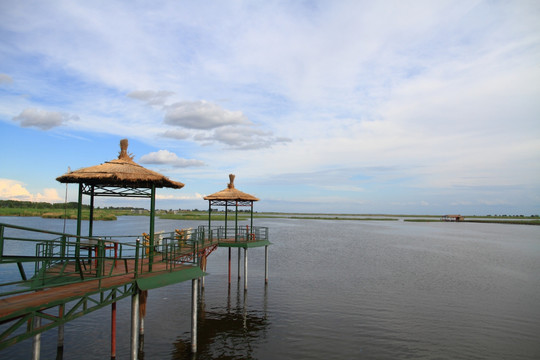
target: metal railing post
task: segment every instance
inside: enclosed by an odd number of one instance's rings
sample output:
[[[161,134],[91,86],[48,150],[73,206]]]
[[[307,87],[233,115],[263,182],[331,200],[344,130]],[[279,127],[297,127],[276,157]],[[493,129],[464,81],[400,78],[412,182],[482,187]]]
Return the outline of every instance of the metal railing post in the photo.
[[[135,266],[134,273],[136,279],[138,276],[138,268],[139,256],[140,240],[138,237],[136,241],[135,257],[135,261],[134,268]]]

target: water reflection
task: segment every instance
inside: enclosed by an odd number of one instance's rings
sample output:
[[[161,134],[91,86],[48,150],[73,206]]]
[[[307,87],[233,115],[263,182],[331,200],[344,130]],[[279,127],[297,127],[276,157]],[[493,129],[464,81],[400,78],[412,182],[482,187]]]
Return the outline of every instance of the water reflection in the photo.
[[[228,287],[228,293],[226,305],[220,308],[206,309],[204,288],[199,292],[198,307],[198,354],[191,354],[189,338],[185,336],[178,337],[174,344],[172,359],[178,360],[209,359],[240,359],[253,358],[253,345],[265,338],[269,323],[267,317],[267,286],[265,286],[262,306],[255,303],[255,309],[250,309],[248,305],[248,292],[243,290],[239,284],[234,295],[235,300],[231,294],[231,286]]]

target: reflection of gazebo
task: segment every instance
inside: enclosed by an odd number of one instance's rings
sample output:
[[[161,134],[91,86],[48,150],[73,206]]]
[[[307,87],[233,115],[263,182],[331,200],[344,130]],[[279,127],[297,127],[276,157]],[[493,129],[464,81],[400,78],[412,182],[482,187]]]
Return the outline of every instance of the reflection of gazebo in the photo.
[[[150,198],[150,212],[149,247],[153,250],[154,242],[154,230],[155,200],[156,188],[166,187],[179,189],[183,187],[183,183],[173,181],[158,173],[147,169],[133,161],[133,156],[127,153],[128,140],[124,139],[120,141],[121,150],[117,159],[106,162],[102,164],[69,172],[55,179],[62,183],[79,183],[78,200],[77,227],[77,235],[81,236],[82,204],[82,195],[90,195],[89,236],[93,235],[94,196]],[[153,252],[150,250],[150,267],[153,259]]]
[[[226,189],[203,198],[209,201],[209,215],[208,219],[209,235],[210,238],[214,237],[211,225],[212,206],[220,206],[225,207],[225,224],[224,229],[218,229],[217,234],[220,247],[229,247],[228,261],[229,259],[229,270],[228,272],[230,284],[231,266],[231,247],[238,247],[238,277],[240,280],[240,268],[241,248],[244,248],[244,286],[247,290],[247,249],[250,247],[256,247],[265,246],[265,283],[268,279],[268,244],[269,246],[267,228],[255,228],[253,225],[253,203],[259,200],[257,197],[243,192],[235,188],[234,183],[235,175],[231,174],[229,176],[230,181]],[[242,227],[238,227],[238,211],[241,206],[250,208],[250,226]],[[234,237],[229,233],[228,220],[228,211],[229,207],[235,207],[235,216]]]

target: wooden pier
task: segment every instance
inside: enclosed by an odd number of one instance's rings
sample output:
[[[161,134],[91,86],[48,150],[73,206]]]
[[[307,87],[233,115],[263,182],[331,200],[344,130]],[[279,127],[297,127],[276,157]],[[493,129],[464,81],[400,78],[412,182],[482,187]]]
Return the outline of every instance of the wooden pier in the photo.
[[[259,199],[234,188],[234,175],[230,175],[228,188],[205,198],[209,203],[208,226],[202,225],[195,229],[177,229],[169,233],[156,234],[154,229],[156,189],[164,187],[180,189],[185,185],[138,165],[127,151],[128,142],[124,138],[118,158],[98,165],[69,172],[57,178],[61,183],[78,183],[77,233],[73,234],[53,232],[0,223],[0,274],[3,266],[9,267],[12,274],[16,264],[21,279],[0,278],[0,350],[26,339],[33,338],[33,360],[40,358],[40,333],[58,327],[58,353],[63,351],[63,326],[67,322],[104,307],[111,305],[111,359],[116,358],[116,302],[131,296],[131,330],[130,359],[137,359],[140,348],[139,337],[143,334],[144,314],[140,307],[145,308],[146,292],[152,289],[190,280],[192,281],[192,311],[191,352],[197,352],[197,294],[200,278],[203,289],[207,258],[217,247],[227,247],[229,251],[229,284],[231,275],[231,248],[238,247],[238,278],[240,279],[241,248],[244,248],[244,291],[247,291],[248,248],[265,246],[265,283],[268,283],[268,228],[253,226],[253,202]],[[94,198],[101,196],[150,198],[149,232],[134,236],[94,236],[93,225]],[[90,213],[87,237],[81,234],[83,194],[90,197]],[[211,226],[211,206],[225,206],[225,226]],[[238,206],[251,206],[251,224],[246,226],[238,226]],[[235,227],[228,225],[227,214],[230,207],[235,209]]]

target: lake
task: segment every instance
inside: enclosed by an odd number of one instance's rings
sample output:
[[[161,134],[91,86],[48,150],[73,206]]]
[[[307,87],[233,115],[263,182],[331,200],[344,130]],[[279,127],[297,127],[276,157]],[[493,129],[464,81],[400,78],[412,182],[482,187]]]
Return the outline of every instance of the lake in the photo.
[[[498,224],[452,223],[434,222],[256,219],[255,225],[269,227],[271,245],[269,249],[269,285],[264,286],[264,248],[249,249],[249,290],[244,294],[243,283],[236,280],[236,250],[233,250],[233,281],[229,288],[227,281],[227,249],[218,249],[209,257],[205,289],[199,300],[198,359],[540,359],[540,227]],[[144,359],[190,359],[190,327],[191,281],[149,291],[145,329]],[[105,308],[66,324],[64,359],[110,359],[110,308]],[[148,217],[120,217],[117,222],[95,222],[94,234],[138,234],[148,229]],[[117,358],[129,358],[130,318],[130,299],[123,299],[117,306]],[[0,222],[62,231],[63,220],[52,219],[1,217]],[[31,355],[31,339],[0,352],[1,359],[29,359]],[[56,354],[56,328],[42,335],[42,359],[53,359]],[[192,227],[205,223],[192,221],[156,220],[156,231]],[[67,221],[67,232],[75,232],[75,221]]]

